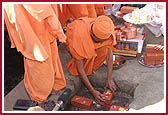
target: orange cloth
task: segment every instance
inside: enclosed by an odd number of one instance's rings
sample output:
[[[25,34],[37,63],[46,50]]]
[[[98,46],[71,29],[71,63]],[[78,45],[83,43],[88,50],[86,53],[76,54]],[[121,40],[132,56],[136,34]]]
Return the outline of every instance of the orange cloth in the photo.
[[[66,16],[64,15],[66,15],[63,11],[63,5],[59,4],[57,4],[58,18],[63,28],[65,25],[67,20],[68,20]],[[55,6],[55,4],[52,4],[52,6]],[[65,17],[66,17],[66,18],[65,19]]]
[[[22,53],[24,57],[24,69],[25,67],[24,81],[25,87],[31,99],[32,99],[38,102],[41,102],[47,99],[48,95],[51,93],[52,89],[57,90],[64,88],[66,84],[60,61],[58,54],[58,50],[56,42],[56,38],[65,43],[66,37],[62,30],[61,25],[57,17],[56,8],[58,6],[52,6],[48,4],[23,4],[25,5],[19,4],[5,4],[4,16],[11,42],[11,46],[12,48],[16,47],[18,51]]]
[[[104,7],[110,5],[108,4],[95,4],[95,8],[97,15],[98,16],[105,15],[105,12]]]
[[[112,33],[114,37],[115,36],[114,33],[114,25],[110,18],[106,16],[102,15],[103,16],[99,16],[98,19],[97,17],[94,23],[93,24],[93,32],[96,37],[100,39],[108,39],[111,35]]]
[[[95,9],[95,5],[93,4],[87,4],[88,12],[88,17],[91,18],[96,18],[97,16],[96,10]]]
[[[107,55],[107,50],[108,48],[112,48],[116,40],[115,39],[115,35],[114,37],[112,36],[106,41],[99,43],[94,43],[90,35],[91,28],[91,24],[94,23],[96,18],[91,18],[83,17],[85,18],[80,18],[76,20],[69,24],[68,23],[66,35],[67,35],[67,41],[65,45],[72,55],[72,60],[66,65],[69,72],[73,75],[78,75],[75,59],[82,60],[80,59],[84,59],[84,69],[87,75],[91,75],[93,69],[96,70],[102,65]]]
[[[110,4],[61,4],[63,5],[57,4],[58,8],[57,6],[58,11],[59,19],[61,23],[62,26],[65,26],[67,20],[71,17],[74,19],[79,19],[77,18],[83,17],[96,18],[96,17],[101,15],[105,15],[104,6],[108,6]]]
[[[65,24],[65,23],[71,16],[73,19],[77,19],[81,17],[88,17],[93,18],[97,17],[97,16],[94,4],[63,4],[62,7],[62,19],[61,21],[64,26]]]

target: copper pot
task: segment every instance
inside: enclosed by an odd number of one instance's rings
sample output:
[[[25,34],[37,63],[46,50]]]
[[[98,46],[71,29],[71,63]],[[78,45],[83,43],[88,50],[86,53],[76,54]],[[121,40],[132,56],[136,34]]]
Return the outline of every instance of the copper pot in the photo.
[[[126,22],[125,22],[123,27],[121,29],[123,33],[126,37],[128,39],[132,39],[136,38],[137,34],[137,28],[130,23]]]

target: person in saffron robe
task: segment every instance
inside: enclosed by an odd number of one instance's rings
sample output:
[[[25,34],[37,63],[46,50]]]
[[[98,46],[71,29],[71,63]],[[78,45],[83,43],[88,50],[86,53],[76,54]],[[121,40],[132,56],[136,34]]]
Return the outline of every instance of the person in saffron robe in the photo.
[[[69,50],[72,55],[72,60],[66,65],[68,70],[72,75],[77,76],[79,75],[83,82],[86,86],[90,92],[95,98],[98,103],[103,104],[104,104],[104,95],[102,94],[98,91],[94,89],[87,77],[88,76],[95,72],[103,64],[106,59],[107,63],[107,79],[105,87],[105,90],[110,89],[113,93],[116,89],[115,84],[112,78],[113,58],[113,53],[112,49],[114,44],[116,44],[115,36],[114,31],[114,25],[112,21],[109,17],[105,16],[100,16],[96,18],[89,18],[85,17],[74,20],[72,23],[68,24],[67,29],[66,36],[67,34],[67,41],[65,44],[66,48]]]
[[[62,4],[62,13],[60,10],[59,13],[60,15],[61,13],[60,17],[60,21],[63,27],[65,26],[67,20],[71,18],[74,20],[79,18],[82,17],[96,18],[97,16],[95,8],[95,5],[93,4]]]
[[[109,4],[95,4],[95,8],[97,15],[97,17],[103,15],[105,15],[105,8],[104,10],[105,7],[111,5]]]
[[[63,12],[59,11],[61,15],[60,14],[60,19],[62,26],[65,26],[66,21],[71,18],[74,20],[80,18],[80,17],[84,17],[95,18],[101,15],[105,15],[104,5],[105,6],[110,5],[108,4],[62,4],[62,11]]]
[[[4,11],[4,15],[5,21],[10,38],[11,44],[11,49],[16,47],[18,51],[22,53],[24,57],[24,67],[25,71],[24,76],[24,84],[27,91],[31,99],[36,101],[39,103],[45,101],[52,91],[55,92],[60,90],[66,86],[66,83],[62,69],[62,68],[58,54],[58,50],[56,40],[57,39],[62,42],[66,42],[66,37],[62,30],[61,25],[57,17],[57,10],[56,5],[44,4],[5,4]]]

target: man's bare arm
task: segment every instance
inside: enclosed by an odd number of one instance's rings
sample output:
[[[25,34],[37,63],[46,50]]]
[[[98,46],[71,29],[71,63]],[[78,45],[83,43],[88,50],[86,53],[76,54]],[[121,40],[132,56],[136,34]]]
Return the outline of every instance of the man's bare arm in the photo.
[[[105,91],[108,87],[113,93],[116,89],[116,87],[113,81],[112,77],[113,63],[113,53],[112,49],[108,49],[107,60],[106,58],[107,64],[107,80],[106,82]]]
[[[76,62],[78,72],[80,76],[80,77],[90,92],[92,92],[94,89],[90,83],[84,70],[83,60],[75,60]]]
[[[96,100],[96,102],[102,105],[104,104],[105,100],[104,101],[105,96],[98,91],[93,88],[88,78],[87,77],[86,73],[85,73],[83,64],[83,60],[76,60],[77,69],[81,79],[82,79],[83,83],[85,84],[89,91],[94,97]]]
[[[110,79],[108,80],[112,79],[112,75],[113,63],[113,53],[112,49],[110,49],[108,48],[107,61],[107,79]]]

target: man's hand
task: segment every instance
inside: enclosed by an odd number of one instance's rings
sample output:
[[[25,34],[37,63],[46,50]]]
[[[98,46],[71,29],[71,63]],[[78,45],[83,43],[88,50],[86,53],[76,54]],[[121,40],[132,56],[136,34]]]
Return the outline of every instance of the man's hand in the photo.
[[[161,40],[159,44],[153,48],[156,50],[162,50],[164,47],[164,40]]]
[[[104,90],[107,91],[105,90],[110,89],[113,94],[116,90],[116,86],[113,80],[111,79],[112,80],[107,80]]]
[[[95,99],[98,104],[104,105],[105,103],[105,95],[100,93],[99,91],[95,90],[94,90],[91,92]]]
[[[96,102],[102,105],[104,104],[104,99],[105,95],[101,94],[100,92],[95,90],[92,86],[84,70],[83,61],[84,60],[76,60],[76,63],[79,75],[80,75],[80,77],[85,85],[88,89],[92,95],[93,95],[96,100]]]

